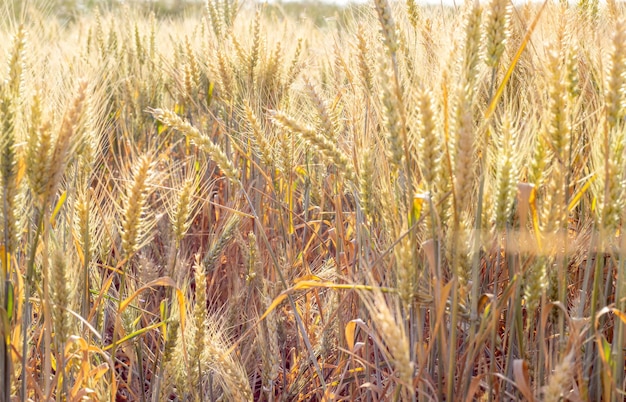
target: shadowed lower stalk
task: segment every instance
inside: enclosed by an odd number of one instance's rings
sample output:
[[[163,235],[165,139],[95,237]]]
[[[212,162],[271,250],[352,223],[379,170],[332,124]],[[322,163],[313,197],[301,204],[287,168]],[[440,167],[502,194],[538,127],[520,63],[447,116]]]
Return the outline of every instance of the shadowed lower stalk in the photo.
[[[3,152],[2,164],[3,200],[3,212],[2,216],[4,225],[3,229],[4,239],[4,249],[2,253],[2,266],[4,273],[4,299],[2,315],[2,334],[4,346],[3,353],[4,370],[3,375],[3,379],[6,389],[4,397],[9,401],[11,384],[11,335],[10,326],[5,325],[9,320],[10,315],[12,315],[13,303],[10,299],[14,297],[11,294],[12,285],[11,280],[11,256],[14,250],[12,246],[16,242],[11,239],[10,226],[15,224],[15,219],[14,212],[9,210],[15,207],[12,201],[13,195],[10,189],[15,186],[14,182],[15,178],[15,171],[12,160],[7,161],[5,152]],[[13,148],[13,141],[8,138],[2,138],[7,144],[2,148]],[[5,165],[10,165],[9,169],[5,169]],[[8,137],[12,134],[5,133]]]
[[[326,384],[309,338],[303,323],[292,296],[288,293],[287,297],[291,308],[293,310],[297,325],[307,349],[310,358],[322,387],[324,394],[326,393]],[[283,286],[287,289],[288,287],[287,283],[277,258],[267,237],[260,218],[254,209],[253,204],[247,193],[242,188],[241,190],[251,210],[251,213],[254,217],[254,222],[265,245],[272,261],[276,272]]]
[[[624,352],[626,349],[626,340],[624,334],[626,324],[620,318],[614,318],[617,332],[613,345],[613,349],[612,353],[615,363],[613,378],[618,389],[620,389],[624,379]],[[621,311],[626,311],[626,272],[625,237],[622,234],[620,244],[618,258],[618,266],[615,289],[615,300],[616,308]]]
[[[81,244],[83,252],[83,258],[82,277],[83,281],[82,286],[82,307],[81,312],[82,316],[85,320],[89,320],[90,304],[90,280],[89,269],[91,257],[90,208],[90,191],[88,190],[81,199],[77,209],[81,222],[80,226],[81,230]]]
[[[3,197],[4,243],[5,247],[2,253],[2,265],[4,272],[4,298],[2,308],[2,318],[1,330],[3,346],[3,381],[6,388],[3,397],[6,401],[10,401],[11,377],[11,335],[10,326],[5,325],[9,320],[9,314],[12,314],[11,308],[12,308],[10,299],[14,297],[11,294],[12,284],[10,279],[11,273],[10,258],[13,251],[9,245],[11,244],[9,237],[9,221],[8,217],[9,201],[7,186],[3,186]]]
[[[592,343],[587,351],[586,355],[587,359],[585,363],[585,367],[594,367],[590,374],[589,389],[589,393],[592,397],[593,400],[602,400],[602,375],[601,371],[603,366],[598,353],[596,344]],[[590,313],[590,317],[595,318],[598,311],[598,303],[600,298],[601,284],[604,277],[603,271],[604,267],[603,263],[605,259],[602,252],[601,254],[597,255],[595,261],[595,268],[591,292]],[[600,238],[599,244],[603,247],[606,243]]]
[[[14,181],[10,174],[14,169],[11,162],[6,160],[12,152],[6,152],[9,148],[13,148],[12,132],[7,130],[11,128],[12,117],[5,105],[8,101],[0,97],[0,102],[2,102],[2,108],[0,111],[0,117],[4,120],[0,130],[3,148],[2,153],[2,193],[3,197],[2,202],[3,233],[2,270],[1,268],[3,284],[0,284],[0,325],[0,334],[2,338],[0,345],[0,359],[2,370],[2,377],[0,385],[4,385],[0,395],[3,401],[9,401],[11,388],[11,374],[12,370],[11,363],[11,337],[10,318],[13,313],[14,296],[12,290],[10,258],[13,251],[10,245],[9,232],[9,192],[10,182]],[[0,91],[4,88],[0,85]]]
[[[517,280],[512,294],[510,300],[514,300],[514,302],[508,305],[513,305],[508,320],[514,326],[510,330],[508,341],[508,350],[512,351],[515,343],[517,343],[519,350],[519,356],[526,356],[526,349],[524,343],[524,332],[523,312],[521,307],[522,295],[520,280]],[[508,261],[509,273],[510,278],[520,277],[519,266],[519,256],[509,255]],[[516,356],[509,352],[505,366],[506,373],[509,377],[513,377],[514,373],[513,363]]]
[[[456,367],[457,330],[458,317],[459,313],[459,289],[458,272],[460,268],[458,253],[457,251],[458,245],[458,241],[453,241],[452,252],[453,252],[452,269],[453,280],[452,293],[452,308],[450,314],[451,318],[449,340],[449,347],[447,359],[447,365],[446,390],[447,400],[453,400],[452,398],[454,394],[454,383]]]
[[[27,386],[29,377],[27,372],[28,347],[28,337],[30,322],[31,309],[30,296],[31,290],[34,286],[34,272],[36,253],[43,225],[43,213],[36,208],[35,213],[36,228],[34,237],[31,244],[29,254],[26,274],[23,319],[22,340],[22,389],[21,387],[23,401],[27,399]]]
[[[168,339],[167,332],[172,324],[170,324],[165,328],[169,328],[165,331],[165,338],[163,341],[163,353],[155,358],[155,372],[159,372],[156,376],[156,382],[153,391],[152,402],[157,402],[160,397],[160,389],[166,365],[166,352],[168,348]],[[178,252],[178,242],[175,237],[172,237],[168,253],[167,274],[172,278],[174,278],[175,269]],[[171,307],[170,303],[166,303],[163,309],[163,317],[166,321],[170,319],[171,313]],[[172,300],[174,293],[173,289],[166,289],[166,300]]]

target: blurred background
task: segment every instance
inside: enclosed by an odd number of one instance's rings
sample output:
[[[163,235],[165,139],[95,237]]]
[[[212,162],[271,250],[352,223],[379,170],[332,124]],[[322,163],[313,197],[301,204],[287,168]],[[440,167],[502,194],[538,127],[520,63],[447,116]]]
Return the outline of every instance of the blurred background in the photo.
[[[29,8],[34,8],[48,15],[54,15],[63,23],[72,23],[78,15],[92,13],[96,8],[105,9],[111,9],[119,7],[130,7],[154,14],[158,17],[182,17],[204,12],[206,2],[202,0],[0,0],[0,11],[4,11],[3,15],[14,16],[14,22],[21,20],[19,16],[24,15],[24,11]],[[272,0],[267,2],[266,12],[275,12],[292,17],[312,18],[318,26],[323,25],[342,17],[343,13],[349,8],[367,7],[367,0]],[[240,7],[250,7],[254,2],[250,0],[240,0]]]
[[[192,15],[203,12],[206,5],[206,0],[0,0],[0,11],[4,11],[3,15],[20,16],[26,8],[33,7],[48,14],[57,16],[64,22],[71,22],[79,15],[83,13],[91,13],[95,8],[108,9],[129,6],[136,9],[141,9],[149,13],[153,12],[159,17]],[[277,11],[292,17],[304,17],[313,18],[317,24],[326,24],[329,19],[341,18],[342,14],[349,8],[353,9],[368,6],[371,1],[364,0],[244,0],[239,0],[240,7],[249,7],[257,3],[266,3],[269,11]],[[464,0],[417,0],[418,4],[438,7],[461,5]],[[523,0],[516,0],[515,4]]]

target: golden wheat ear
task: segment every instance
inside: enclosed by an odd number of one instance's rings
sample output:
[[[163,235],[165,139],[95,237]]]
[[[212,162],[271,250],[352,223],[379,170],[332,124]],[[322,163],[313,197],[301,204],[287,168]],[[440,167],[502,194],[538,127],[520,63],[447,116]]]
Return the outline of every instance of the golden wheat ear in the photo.
[[[283,113],[277,111],[272,113],[272,120],[280,127],[302,136],[302,138],[322,153],[322,155],[328,162],[336,165],[347,180],[354,180],[354,168],[348,157],[333,143],[321,133],[313,128],[302,125],[294,119]]]
[[[88,83],[86,80],[81,80],[76,94],[64,116],[54,147],[51,154],[49,163],[50,169],[45,192],[44,199],[48,201],[48,205],[50,205],[55,196],[65,171],[66,167],[75,145],[74,138],[77,134],[77,130],[82,122],[83,115],[83,111],[87,97]]]
[[[483,29],[484,53],[484,58],[486,65],[493,68],[496,67],[504,51],[509,34],[509,29],[512,7],[510,2],[505,0],[491,0],[488,6]]]
[[[150,111],[154,117],[166,126],[180,132],[186,136],[211,158],[232,184],[240,184],[239,172],[228,157],[221,148],[212,141],[208,136],[204,134],[170,110],[158,109],[154,109]]]
[[[154,221],[150,219],[147,213],[149,208],[148,198],[155,175],[154,167],[155,161],[150,155],[140,155],[134,165],[123,198],[122,222],[120,228],[122,247],[126,257],[131,257],[148,239],[150,235],[150,231],[154,225]]]
[[[247,100],[244,105],[245,116],[254,140],[256,144],[256,148],[260,155],[262,162],[268,167],[272,167],[275,163],[272,156],[273,148],[266,135],[266,133],[262,126],[261,122]]]

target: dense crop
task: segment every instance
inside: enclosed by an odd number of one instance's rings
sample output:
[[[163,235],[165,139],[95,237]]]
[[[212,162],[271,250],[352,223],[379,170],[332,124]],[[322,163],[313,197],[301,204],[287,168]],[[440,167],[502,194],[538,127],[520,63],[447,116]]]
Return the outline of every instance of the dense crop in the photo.
[[[324,20],[311,6],[290,17],[278,6],[210,0],[200,13],[149,13],[144,6],[114,6],[58,15],[27,3],[0,8],[0,170],[0,235],[2,276],[0,290],[0,401],[19,400],[352,400],[529,400],[616,401],[624,399],[626,340],[626,240],[622,226],[626,218],[626,21],[622,3],[585,1],[512,6],[507,0],[469,1],[457,8],[375,0],[373,4],[345,9]]]

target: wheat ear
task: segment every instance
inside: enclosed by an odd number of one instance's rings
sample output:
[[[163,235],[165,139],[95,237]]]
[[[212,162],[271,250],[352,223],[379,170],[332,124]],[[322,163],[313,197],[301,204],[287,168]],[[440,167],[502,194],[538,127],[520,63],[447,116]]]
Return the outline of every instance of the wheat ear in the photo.
[[[168,127],[180,132],[186,136],[202,150],[206,152],[228,179],[234,184],[239,184],[239,172],[234,166],[223,150],[219,147],[208,137],[172,111],[161,109],[153,109],[151,112],[155,118]]]

